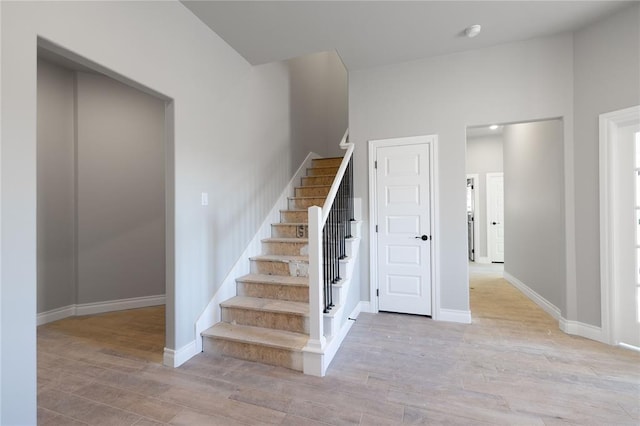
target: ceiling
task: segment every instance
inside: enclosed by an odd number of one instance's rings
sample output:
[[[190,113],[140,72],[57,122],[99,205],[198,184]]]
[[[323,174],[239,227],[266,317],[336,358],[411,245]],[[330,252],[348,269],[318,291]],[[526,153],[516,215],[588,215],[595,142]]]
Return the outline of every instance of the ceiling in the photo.
[[[496,45],[574,30],[631,3],[630,1],[355,1],[199,1],[182,0],[183,4],[252,64],[257,65],[323,51],[337,50],[348,70],[356,70]],[[474,39],[463,37],[464,28],[474,24],[482,24],[482,32]]]

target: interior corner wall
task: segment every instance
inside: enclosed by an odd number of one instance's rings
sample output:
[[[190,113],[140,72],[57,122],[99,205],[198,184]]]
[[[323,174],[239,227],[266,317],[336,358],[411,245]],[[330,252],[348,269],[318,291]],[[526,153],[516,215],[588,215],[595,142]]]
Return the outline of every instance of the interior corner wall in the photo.
[[[39,59],[37,66],[37,102],[38,113],[37,128],[37,184],[38,188],[37,201],[37,251],[37,313],[44,312],[76,304],[75,273],[75,134],[75,72]]]
[[[99,74],[77,72],[77,219],[78,267],[77,304],[84,304],[165,294],[165,260],[164,111],[164,101]]]
[[[326,139],[327,149],[327,156],[344,156],[344,151],[338,145],[349,125],[348,120],[348,74],[344,65],[341,59],[336,52],[327,52],[328,67],[327,74],[327,106],[328,110]]]
[[[610,112],[640,104],[640,5],[636,3],[575,33],[574,38],[574,101],[575,107],[574,126],[575,148],[574,153],[575,175],[575,233],[577,293],[577,321],[597,326],[601,325],[600,244],[599,191],[599,135],[598,124],[599,114]]]
[[[287,63],[291,71],[289,91],[291,104],[297,106],[290,111],[291,119],[292,139],[300,142],[294,146],[294,157],[300,161],[315,147],[320,149],[317,153],[323,156],[327,155],[326,135],[329,112],[327,106],[328,95],[327,86],[328,52],[321,52],[288,60]],[[304,98],[308,102],[301,102]]]
[[[504,145],[505,255],[504,270],[533,290],[560,310],[564,310],[566,293],[565,238],[563,127],[562,119],[526,123],[504,126]]]
[[[553,117],[565,117],[565,140],[572,141],[573,89],[572,80],[573,70],[572,65],[573,39],[570,33],[515,43],[349,73],[349,113],[351,141],[356,144],[354,161],[356,197],[363,197],[363,205],[369,206],[367,146],[370,140],[407,136],[437,134],[438,138],[439,198],[437,202],[439,225],[433,234],[440,251],[438,268],[441,282],[440,308],[467,312],[469,308],[466,214],[465,150],[467,126],[498,122],[516,122]],[[362,249],[362,299],[368,299],[369,270],[368,236],[365,232]],[[364,216],[365,228],[371,223],[365,206]]]
[[[295,157],[299,164],[309,152],[313,151],[323,156],[343,156],[344,152],[338,145],[348,126],[348,78],[346,69],[336,52],[328,51],[303,56],[285,61],[291,70],[290,85],[291,106],[295,106],[291,111],[292,138],[300,143],[295,144]]]
[[[480,257],[488,257],[487,219],[487,195],[486,174],[490,173],[503,172],[503,138],[501,133],[496,135],[492,135],[475,137],[467,137],[466,150],[466,174],[478,174],[478,182],[475,182],[475,190],[478,191],[479,204],[476,208],[476,212],[474,220],[479,223],[480,236],[477,236],[479,251],[476,255]]]

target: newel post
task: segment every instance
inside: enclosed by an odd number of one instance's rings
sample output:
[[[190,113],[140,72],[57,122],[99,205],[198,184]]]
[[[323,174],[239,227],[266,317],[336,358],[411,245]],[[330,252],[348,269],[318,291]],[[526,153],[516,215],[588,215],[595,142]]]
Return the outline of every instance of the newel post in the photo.
[[[308,208],[308,223],[309,267],[308,271],[309,279],[309,331],[310,337],[306,347],[304,349],[304,373],[319,376],[324,376],[326,367],[324,364],[324,349],[326,342],[323,329],[323,287],[322,230],[323,226],[322,215],[322,208],[315,206]]]

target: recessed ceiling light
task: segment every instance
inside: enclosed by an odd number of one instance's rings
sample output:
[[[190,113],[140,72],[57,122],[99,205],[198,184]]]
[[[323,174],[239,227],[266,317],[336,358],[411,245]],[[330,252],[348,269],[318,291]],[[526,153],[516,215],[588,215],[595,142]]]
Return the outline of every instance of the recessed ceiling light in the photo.
[[[495,130],[498,129],[499,126],[494,124],[495,125],[491,125],[490,128],[491,130]]]
[[[468,27],[465,30],[465,35],[469,38],[473,38],[477,36],[480,33],[481,29],[481,25],[476,24]]]

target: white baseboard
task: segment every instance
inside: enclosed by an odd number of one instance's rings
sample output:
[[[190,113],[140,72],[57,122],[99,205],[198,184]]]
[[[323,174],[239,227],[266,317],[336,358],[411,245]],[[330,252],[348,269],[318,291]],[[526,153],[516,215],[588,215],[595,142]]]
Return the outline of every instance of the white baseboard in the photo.
[[[163,360],[163,365],[175,368],[178,367],[190,359],[194,356],[201,352],[197,349],[196,344],[197,339],[177,350],[166,348],[164,349]]]
[[[640,352],[640,347],[635,346],[623,343],[618,343],[618,347],[619,346],[626,349],[631,350],[638,352]]]
[[[76,305],[70,305],[56,309],[55,309],[37,314],[37,326],[41,325],[76,315]]]
[[[602,328],[588,324],[576,321],[570,320],[561,317],[559,321],[559,326],[562,331],[568,334],[574,335],[587,338],[593,340],[608,344],[608,342],[604,335]]]
[[[149,296],[124,299],[110,301],[71,305],[37,314],[37,325],[41,325],[69,317],[74,316],[88,315],[132,309],[153,306],[164,305],[166,301],[165,295],[157,295],[153,296]]]
[[[310,152],[289,182],[255,234],[224,279],[222,283],[205,308],[196,322],[195,327],[196,347],[200,353],[203,345],[201,333],[220,321],[221,316],[220,303],[236,295],[236,279],[249,273],[250,267],[249,257],[262,253],[262,239],[271,237],[271,224],[280,222],[280,210],[287,209],[288,198],[293,194],[295,187],[300,185],[300,179],[306,175],[306,169],[312,165],[312,159],[322,157],[316,153]]]
[[[504,279],[506,280],[523,293],[541,308],[555,319],[559,321],[561,317],[561,313],[560,309],[547,300],[532,289],[527,285],[509,273],[504,270],[503,275]]]
[[[166,301],[165,295],[158,295],[154,296],[141,297],[117,300],[112,301],[81,304],[76,305],[76,315],[89,315],[101,313],[139,308],[160,305],[164,305]]]
[[[440,321],[453,322],[467,324],[471,324],[471,312],[468,310],[456,310],[440,308],[437,316],[437,320]]]
[[[560,330],[570,335],[574,335],[609,344],[601,327],[588,324],[573,320],[569,320],[563,317],[560,309],[533,290],[529,286],[505,271],[504,278],[506,280],[523,293],[530,299],[551,316],[558,321]]]

